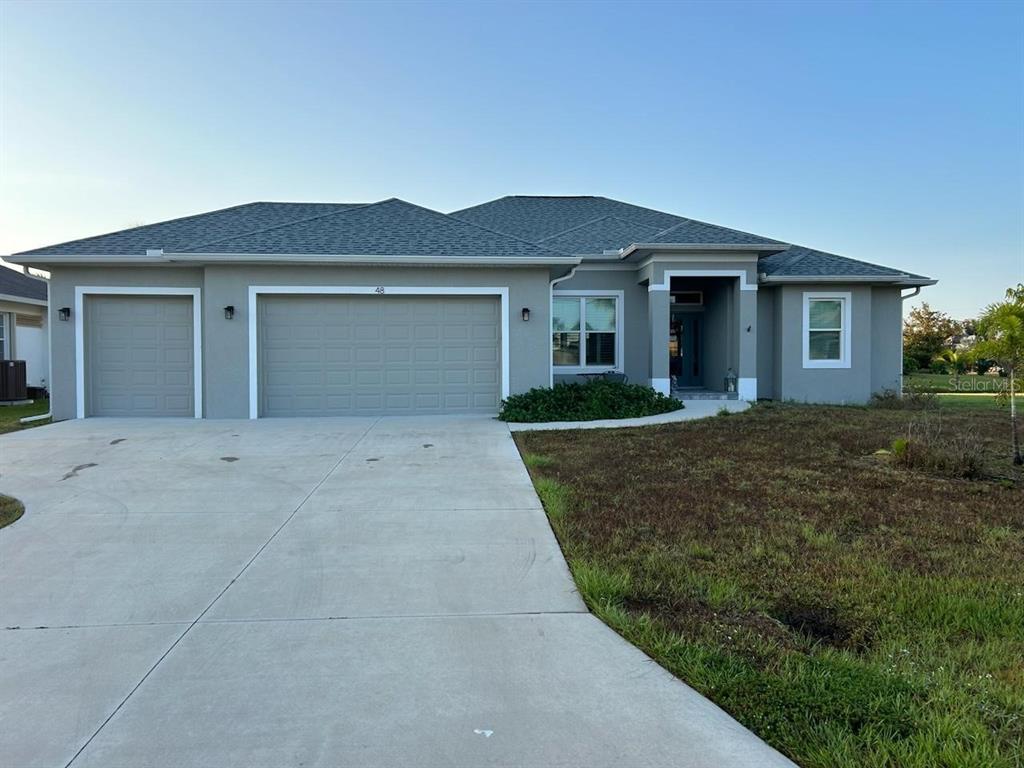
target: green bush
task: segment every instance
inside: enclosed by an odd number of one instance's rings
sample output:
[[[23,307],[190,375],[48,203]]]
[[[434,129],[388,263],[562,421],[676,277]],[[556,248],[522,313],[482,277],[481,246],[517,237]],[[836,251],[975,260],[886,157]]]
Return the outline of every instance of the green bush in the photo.
[[[511,396],[503,402],[498,418],[504,421],[515,422],[585,421],[604,419],[633,418],[670,412],[683,408],[683,403],[676,399],[657,392],[649,387],[601,380],[582,383],[559,384],[552,388],[535,388],[525,393]]]

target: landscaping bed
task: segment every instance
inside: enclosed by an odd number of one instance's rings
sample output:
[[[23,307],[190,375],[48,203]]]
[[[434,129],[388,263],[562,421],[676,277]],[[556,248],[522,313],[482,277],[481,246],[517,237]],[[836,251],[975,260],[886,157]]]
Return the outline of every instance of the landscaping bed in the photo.
[[[647,386],[608,381],[598,379],[585,383],[570,383],[558,384],[551,388],[534,388],[525,393],[511,396],[502,403],[498,418],[508,422],[527,422],[531,423],[636,418],[671,412],[685,407],[681,401],[662,394]]]
[[[1024,761],[1024,476],[1010,461],[1006,409],[906,411],[870,408],[762,404],[743,414],[640,429],[519,433],[515,435],[580,589],[592,610],[622,635],[803,766],[1016,766]]]

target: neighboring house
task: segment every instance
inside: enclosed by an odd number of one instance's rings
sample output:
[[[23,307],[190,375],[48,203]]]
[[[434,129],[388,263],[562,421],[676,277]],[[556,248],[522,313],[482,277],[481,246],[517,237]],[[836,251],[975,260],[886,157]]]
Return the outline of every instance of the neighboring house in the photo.
[[[25,360],[28,386],[44,389],[48,386],[49,370],[49,352],[47,326],[47,281],[27,275],[0,264],[0,360]]]
[[[229,417],[353,415],[496,411],[502,397],[585,375],[614,371],[664,392],[721,392],[733,385],[742,399],[770,398],[820,402],[865,402],[874,391],[899,387],[901,368],[901,290],[933,284],[935,280],[600,197],[508,197],[447,215],[395,199],[369,204],[254,203],[20,253],[17,261],[51,272],[52,402],[56,419],[101,415]]]

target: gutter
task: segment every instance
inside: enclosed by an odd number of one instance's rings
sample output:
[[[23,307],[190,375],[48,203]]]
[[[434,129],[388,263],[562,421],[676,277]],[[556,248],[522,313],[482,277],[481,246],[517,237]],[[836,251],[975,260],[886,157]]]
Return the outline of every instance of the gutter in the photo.
[[[577,263],[564,275],[550,280],[549,285],[549,326],[551,322],[550,318],[553,313],[553,298],[554,286],[558,283],[568,280],[574,277],[580,265]],[[553,359],[549,353],[549,387],[554,387],[554,382]]]
[[[382,264],[440,266],[520,266],[527,267],[561,265],[579,265],[581,257],[560,256],[527,258],[511,256],[483,257],[443,257],[416,255],[317,254],[304,254],[168,253],[158,250],[148,250],[146,255],[35,255],[28,258],[18,257],[17,264],[43,268],[47,265],[124,265],[147,266],[175,264],[192,265],[211,263],[256,264],[306,264],[378,265]]]
[[[766,284],[795,284],[818,283],[876,283],[915,287],[935,285],[939,280],[935,279],[916,277],[905,273],[890,275],[812,275],[776,276],[759,273],[759,283]]]

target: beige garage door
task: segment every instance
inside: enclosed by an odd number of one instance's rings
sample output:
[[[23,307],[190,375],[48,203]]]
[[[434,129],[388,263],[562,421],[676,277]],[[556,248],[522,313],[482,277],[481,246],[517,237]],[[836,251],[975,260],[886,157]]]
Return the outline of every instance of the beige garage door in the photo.
[[[500,398],[500,301],[495,297],[272,295],[258,299],[260,416],[367,415],[496,412]]]
[[[85,296],[85,312],[86,414],[92,416],[194,416],[193,313],[191,297],[167,296]]]

